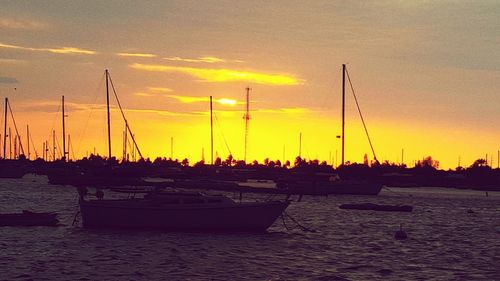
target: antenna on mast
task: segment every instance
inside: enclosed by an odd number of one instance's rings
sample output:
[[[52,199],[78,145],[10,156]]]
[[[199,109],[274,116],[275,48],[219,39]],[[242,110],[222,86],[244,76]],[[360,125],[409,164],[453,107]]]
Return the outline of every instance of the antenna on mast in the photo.
[[[210,96],[210,120],[211,136],[211,165],[213,165],[213,125],[212,108],[212,96]]]
[[[243,118],[245,121],[245,139],[244,156],[244,160],[246,164],[247,155],[248,141],[249,119],[251,118],[249,112],[250,111],[249,106],[249,95],[251,88],[247,87],[246,88],[246,110],[244,115]]]

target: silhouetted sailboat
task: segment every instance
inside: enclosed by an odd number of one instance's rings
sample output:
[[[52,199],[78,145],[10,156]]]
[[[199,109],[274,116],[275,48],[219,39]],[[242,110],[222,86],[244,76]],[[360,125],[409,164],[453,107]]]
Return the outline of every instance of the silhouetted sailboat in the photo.
[[[114,95],[125,124],[126,133],[129,133],[134,147],[142,159],[141,152],[136,142],[135,137],[131,130],[122,108],[120,101],[116,92],[108,70],[105,70],[106,96],[107,120],[108,156],[108,163],[94,167],[88,167],[84,168],[71,165],[64,165],[59,168],[55,168],[47,172],[50,184],[82,186],[105,187],[128,185],[145,185],[146,183],[128,169],[113,166],[111,146],[111,129],[110,106],[110,85]],[[65,125],[64,120],[65,116],[64,101],[64,95],[62,100],[63,140],[63,156],[68,153],[65,141]]]
[[[377,195],[380,191],[382,187],[382,184],[365,180],[344,180],[333,174],[319,175],[311,175],[295,174],[286,179],[282,179],[277,182],[278,187],[291,193],[299,193],[302,191],[306,194],[341,194],[364,195]],[[347,70],[344,63],[342,66],[342,137],[342,163],[341,167],[344,167],[345,143],[345,87]],[[356,99],[356,104],[362,120],[374,157],[375,161],[378,162],[362,116]]]
[[[87,192],[85,187],[79,187],[80,197],[79,201],[82,218],[83,227],[104,228],[108,227],[123,228],[154,228],[174,230],[230,231],[264,231],[279,217],[289,204],[289,200],[279,201],[255,202],[236,202],[224,196],[213,196],[195,192],[167,191],[155,191],[147,192],[143,198],[110,199],[104,199],[102,191],[96,192],[97,199],[86,199]],[[107,89],[108,121],[108,142],[109,156],[111,159],[111,147],[109,109],[109,94]],[[139,153],[135,140],[122,111],[126,126]],[[213,132],[211,142],[213,148]],[[108,78],[106,82],[108,86]]]
[[[6,96],[5,100],[4,123],[3,148],[3,158],[0,162],[0,178],[21,178],[25,175],[27,171],[27,167],[23,161],[17,161],[13,159],[11,154],[8,158],[6,152],[7,136],[10,140],[10,144],[12,144],[12,140],[10,130],[11,129],[7,130],[8,118],[8,113],[10,112],[11,119],[12,119],[16,134],[15,135],[15,142],[17,145],[17,140],[19,140],[19,158],[16,152],[14,154],[14,158],[21,159],[24,157],[24,151],[17,127],[11,107],[8,99]]]
[[[147,192],[143,198],[111,199],[97,199],[91,200],[85,199],[86,191],[80,188],[80,205],[83,226],[90,228],[124,228],[149,229],[212,231],[264,231],[273,224],[276,219],[280,216],[290,203],[288,200],[280,201],[254,202],[236,202],[229,198],[221,195],[208,195],[196,192],[172,191],[155,191]]]

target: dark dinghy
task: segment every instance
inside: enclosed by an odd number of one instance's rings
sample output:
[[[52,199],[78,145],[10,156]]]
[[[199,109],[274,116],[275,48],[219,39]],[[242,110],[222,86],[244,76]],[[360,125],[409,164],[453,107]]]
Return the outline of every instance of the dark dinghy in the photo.
[[[404,205],[382,205],[370,203],[361,203],[359,204],[343,204],[338,207],[341,209],[364,210],[384,211],[401,212],[411,212],[413,208],[412,206]]]
[[[0,226],[56,226],[60,221],[56,218],[58,214],[54,213],[39,213],[23,210],[23,213],[4,214],[0,214]]]

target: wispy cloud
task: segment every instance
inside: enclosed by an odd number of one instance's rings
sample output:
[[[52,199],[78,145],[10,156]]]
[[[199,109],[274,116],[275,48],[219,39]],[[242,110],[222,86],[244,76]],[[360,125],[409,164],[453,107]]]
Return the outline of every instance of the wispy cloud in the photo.
[[[163,87],[148,87],[149,91],[156,93],[162,93],[173,92],[173,90],[169,88]]]
[[[4,29],[25,30],[37,30],[44,29],[48,27],[48,24],[37,21],[31,20],[20,19],[4,18],[0,18],[0,29]]]
[[[178,61],[194,63],[221,63],[226,62],[226,60],[221,58],[210,56],[204,56],[206,57],[192,58],[170,57],[163,58],[166,60],[174,61]]]
[[[306,114],[312,112],[312,110],[308,108],[294,107],[282,107],[284,108],[270,109],[258,109],[257,112],[270,113],[289,114],[295,115],[300,114]]]
[[[23,102],[16,104],[16,108],[21,111],[36,112],[53,113],[59,110],[60,103],[53,101],[41,101],[37,101]],[[179,116],[197,116],[201,114],[194,112],[176,112],[164,110],[152,109],[128,108],[123,110],[127,113],[134,113],[157,114],[157,115],[174,117]],[[66,102],[65,105],[67,112],[71,112],[94,111],[106,111],[106,104],[94,104],[82,103]],[[120,110],[117,106],[113,106],[109,109],[114,112],[118,112]]]
[[[25,60],[15,59],[10,59],[0,58],[0,64],[22,64],[27,62]]]
[[[208,82],[233,82],[240,81],[270,85],[300,85],[303,81],[294,77],[294,76],[286,74],[272,74],[256,72],[225,69],[211,69],[173,66],[165,65],[155,65],[134,63],[130,65],[131,68],[139,70],[158,72],[173,72],[187,74]]]
[[[142,92],[138,92],[134,93],[134,95],[144,97],[149,97],[154,96],[154,94]]]
[[[18,50],[31,51],[48,52],[58,54],[78,54],[91,55],[96,54],[96,52],[91,50],[87,50],[74,47],[70,47],[50,48],[40,48],[26,47],[14,45],[0,43],[0,48],[16,49]]]
[[[210,97],[199,97],[189,96],[171,95],[167,95],[167,97],[174,99],[182,103],[200,103],[198,102],[208,103],[210,99],[208,98]],[[238,101],[233,99],[224,98],[221,98],[217,99],[213,99],[213,101],[222,105],[226,105],[233,106],[237,104],[241,104],[242,103]]]
[[[3,84],[14,84],[18,83],[18,80],[16,78],[10,77],[6,77],[0,76],[0,83]]]
[[[117,56],[126,57],[134,57],[151,58],[156,57],[156,55],[155,54],[145,53],[117,53]]]
[[[164,95],[164,94],[173,92],[173,90],[169,88],[163,87],[147,87],[147,91],[145,91],[135,92],[134,95],[142,97],[165,96]]]

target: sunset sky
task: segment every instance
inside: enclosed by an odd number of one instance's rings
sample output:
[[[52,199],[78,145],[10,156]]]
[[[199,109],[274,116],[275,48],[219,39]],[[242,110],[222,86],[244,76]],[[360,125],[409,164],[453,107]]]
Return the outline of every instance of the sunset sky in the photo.
[[[170,157],[170,139],[174,137],[174,158],[189,158],[192,163],[201,160],[203,148],[206,161],[210,159],[209,95],[214,97],[214,147],[219,156],[225,159],[230,151],[237,160],[244,157],[244,130],[245,88],[250,86],[250,119],[248,159],[262,162],[264,158],[293,160],[299,154],[299,135],[302,131],[302,156],[333,162],[340,160],[341,106],[341,68],[346,64],[379,160],[399,163],[404,148],[404,162],[412,166],[414,161],[429,155],[440,161],[440,168],[456,168],[460,157],[462,166],[469,166],[476,158],[492,157],[496,168],[500,141],[500,1],[174,1],[0,1],[0,96],[9,98],[24,143],[27,123],[40,156],[44,140],[49,140],[54,128],[61,143],[60,98],[65,94],[68,132],[71,136],[72,154],[82,157],[96,149],[99,154],[107,155],[104,70],[108,69],[132,130],[145,157]],[[362,163],[365,152],[373,159],[351,92],[347,91],[346,160]],[[124,124],[113,97],[112,102],[112,137],[113,155],[121,157]]]

